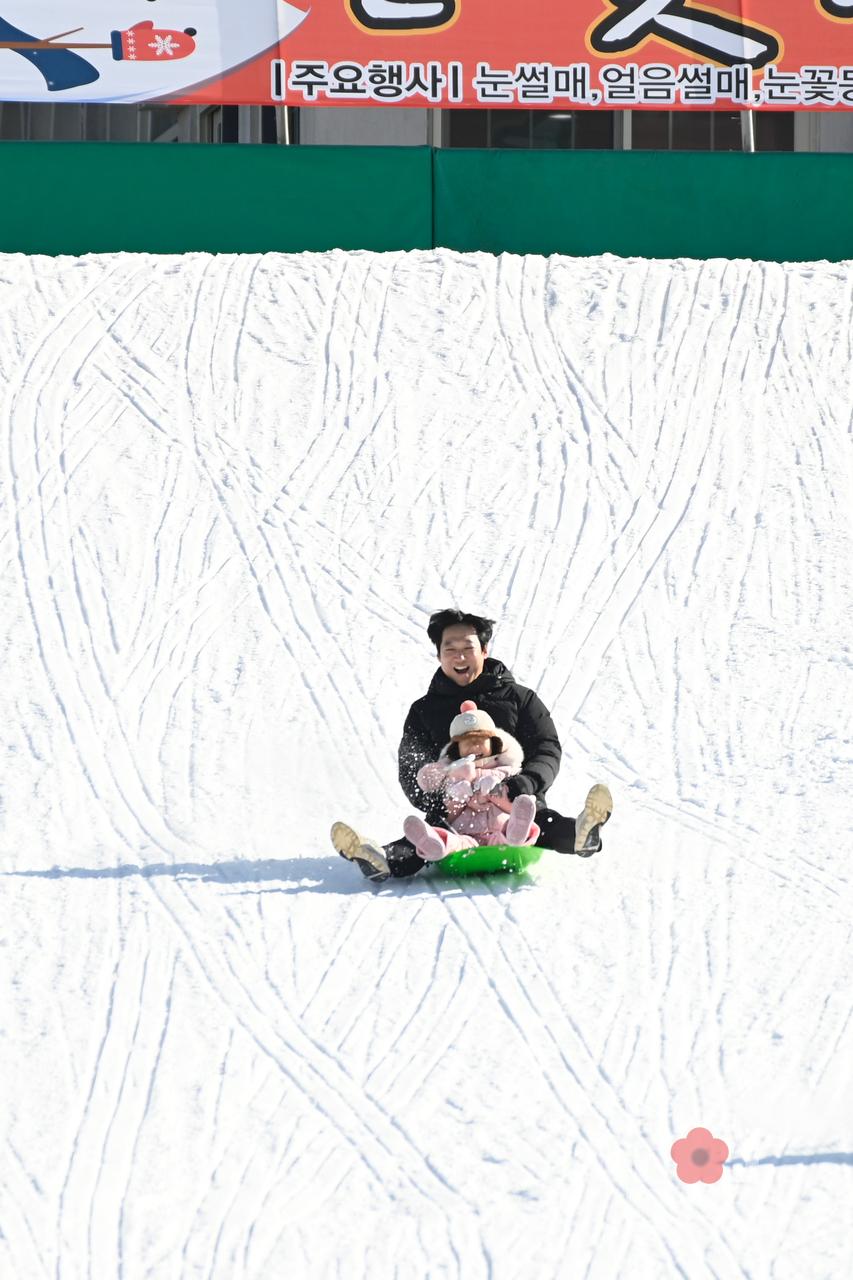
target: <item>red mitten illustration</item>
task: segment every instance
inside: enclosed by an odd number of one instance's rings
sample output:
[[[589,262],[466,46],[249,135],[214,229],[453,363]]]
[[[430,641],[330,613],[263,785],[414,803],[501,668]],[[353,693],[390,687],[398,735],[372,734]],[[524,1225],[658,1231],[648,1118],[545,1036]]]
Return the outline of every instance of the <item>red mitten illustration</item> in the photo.
[[[115,60],[140,61],[150,61],[180,59],[192,54],[196,47],[194,27],[180,31],[155,28],[152,19],[137,23],[127,30],[111,32],[113,56]]]

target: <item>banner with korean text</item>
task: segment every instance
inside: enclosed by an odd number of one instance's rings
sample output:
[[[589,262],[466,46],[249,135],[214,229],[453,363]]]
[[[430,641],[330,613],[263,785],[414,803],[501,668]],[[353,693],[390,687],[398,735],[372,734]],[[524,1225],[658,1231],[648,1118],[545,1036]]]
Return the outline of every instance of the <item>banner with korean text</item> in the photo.
[[[853,105],[853,0],[719,0],[714,6],[685,0],[425,0],[197,0],[0,0],[0,100],[71,102],[180,102],[318,106],[373,106],[589,109],[849,110]]]

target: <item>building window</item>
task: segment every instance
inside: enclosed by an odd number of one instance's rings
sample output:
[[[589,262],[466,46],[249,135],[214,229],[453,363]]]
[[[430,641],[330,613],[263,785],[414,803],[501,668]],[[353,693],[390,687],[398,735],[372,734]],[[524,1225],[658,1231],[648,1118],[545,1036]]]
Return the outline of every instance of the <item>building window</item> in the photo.
[[[451,147],[525,149],[614,149],[614,111],[567,111],[452,109],[443,112],[445,145]]]
[[[791,112],[753,112],[756,151],[794,151],[795,114]]]
[[[566,111],[458,109],[444,111],[444,145],[457,148],[649,150],[742,151],[743,147],[742,113],[738,112],[704,111]],[[756,151],[794,151],[794,112],[755,112],[752,116]]]
[[[261,107],[261,142],[264,144],[276,144],[278,141],[278,123],[275,107],[269,106]]]
[[[179,140],[180,122],[180,114],[178,108],[164,107],[152,107],[147,109],[143,106],[139,109],[143,120],[147,117],[149,124],[148,135],[152,141],[174,142]]]
[[[630,113],[630,126],[624,144],[634,150],[742,151],[743,146],[742,114],[738,112],[696,111],[635,111]],[[755,149],[762,151],[794,151],[794,112],[775,113],[754,112],[752,117],[755,137]]]
[[[217,143],[237,143],[239,139],[239,108],[235,106],[215,106],[202,111],[200,119],[200,134],[202,142]]]

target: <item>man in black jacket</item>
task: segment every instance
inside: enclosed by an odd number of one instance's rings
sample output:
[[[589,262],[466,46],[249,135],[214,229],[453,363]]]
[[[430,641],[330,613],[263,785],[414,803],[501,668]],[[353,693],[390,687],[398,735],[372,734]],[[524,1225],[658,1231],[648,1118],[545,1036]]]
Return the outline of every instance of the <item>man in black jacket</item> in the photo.
[[[436,760],[448,740],[449,727],[464,699],[471,699],[501,727],[516,738],[524,751],[523,771],[504,783],[510,800],[523,793],[536,797],[536,822],[540,828],[539,845],[560,852],[589,856],[601,848],[600,828],[613,810],[610,793],[602,783],[592,787],[577,822],[547,807],[544,797],[559,771],[561,747],[552,718],[536,692],[517,683],[507,666],[487,655],[494,625],[489,619],[451,609],[432,614],[427,630],[430,640],[435,644],[440,664],[425,696],[413,703],[406,718],[398,753],[399,781],[409,801],[425,814],[426,821],[435,826],[446,826],[442,792],[424,792],[415,781],[421,765]],[[342,823],[333,824],[332,841],[339,854],[357,863],[366,876],[376,882],[416,874],[426,863],[404,837],[382,847]]]

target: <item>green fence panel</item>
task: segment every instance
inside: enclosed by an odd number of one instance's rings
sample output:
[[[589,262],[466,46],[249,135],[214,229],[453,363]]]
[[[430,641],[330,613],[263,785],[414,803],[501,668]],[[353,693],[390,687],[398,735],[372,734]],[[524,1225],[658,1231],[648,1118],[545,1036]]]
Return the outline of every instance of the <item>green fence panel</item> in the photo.
[[[782,261],[853,259],[853,154],[438,150],[435,154],[435,244],[461,251],[586,255],[605,253],[649,257],[741,257]]]
[[[0,142],[0,251],[54,254],[121,251],[180,252],[322,251],[330,249],[403,250],[441,246],[463,251],[663,257],[745,257],[784,261],[853,259],[853,155],[802,153],[599,152],[467,150],[391,147],[306,147]]]
[[[336,248],[382,250],[432,247],[432,176],[430,148],[234,146],[101,143],[0,142],[0,251],[76,255],[92,252],[137,251],[160,253],[207,252],[320,251]]]

